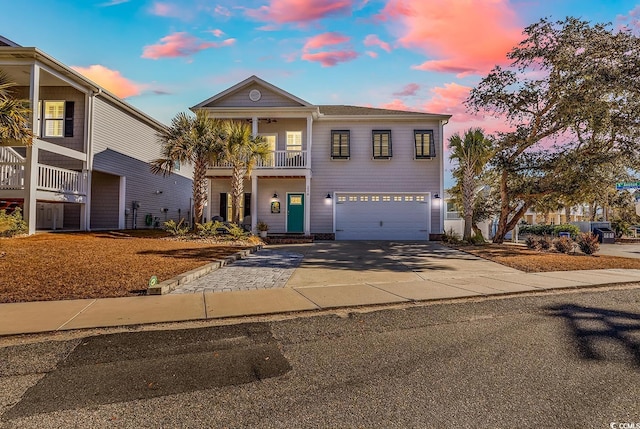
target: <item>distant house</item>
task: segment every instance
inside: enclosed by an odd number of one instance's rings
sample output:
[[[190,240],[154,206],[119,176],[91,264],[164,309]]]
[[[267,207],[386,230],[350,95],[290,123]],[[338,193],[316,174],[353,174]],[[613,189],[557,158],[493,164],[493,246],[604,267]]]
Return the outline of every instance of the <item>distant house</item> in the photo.
[[[254,134],[264,136],[271,149],[269,157],[258,165],[246,180],[242,211],[255,232],[257,221],[264,221],[270,226],[270,233],[298,233],[339,240],[426,240],[434,238],[443,232],[443,128],[451,115],[423,113],[340,105],[317,105],[311,104],[257,77],[253,76],[194,106],[192,110],[205,109],[212,117],[245,121],[252,125]],[[213,165],[207,170],[210,183],[207,210],[207,218],[218,216],[226,220],[231,216],[230,180],[231,170],[228,165]]]
[[[0,36],[0,67],[17,85],[17,97],[30,100],[33,112],[32,125],[35,138],[32,146],[10,146],[11,142],[0,142],[0,209],[22,206],[31,234],[38,229],[92,230],[105,229],[140,228],[155,226],[166,220],[190,217],[191,171],[185,168],[167,178],[150,174],[149,161],[159,157],[161,147],[155,135],[165,126],[38,49],[31,47],[22,47]]]

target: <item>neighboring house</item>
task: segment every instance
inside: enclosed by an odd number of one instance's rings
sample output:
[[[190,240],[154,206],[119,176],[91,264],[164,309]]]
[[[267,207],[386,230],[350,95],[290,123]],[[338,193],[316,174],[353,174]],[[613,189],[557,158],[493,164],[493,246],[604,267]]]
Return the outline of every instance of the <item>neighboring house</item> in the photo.
[[[443,126],[448,122],[450,115],[422,113],[340,105],[313,105],[257,77],[253,76],[195,106],[191,110],[205,109],[214,118],[240,120],[252,124],[254,134],[264,136],[272,151],[265,161],[260,162],[246,180],[243,212],[255,232],[257,220],[267,222],[272,233],[302,233],[328,239],[429,240],[443,233],[443,207],[439,196],[443,195]],[[215,165],[207,170],[210,180],[207,218],[219,216],[226,220],[230,218],[230,168],[226,165]]]
[[[569,218],[564,208],[560,210],[552,211],[545,213],[537,211],[535,208],[529,208],[523,217],[523,219],[526,223],[531,225],[540,224],[550,224],[554,225],[565,224],[573,222],[580,222],[588,220],[588,215],[589,209],[587,205],[578,205],[570,208]]]
[[[460,213],[452,200],[452,198],[449,194],[445,192],[445,204],[446,208],[444,224],[444,231],[448,233],[452,232],[456,234],[461,238],[464,234],[464,219],[461,211]],[[479,224],[477,225],[485,239],[489,239],[492,238],[492,221],[488,220],[477,223]]]
[[[191,170],[183,167],[181,171],[166,178],[150,173],[149,161],[162,156],[156,133],[165,126],[36,48],[20,46],[0,36],[0,67],[17,85],[17,97],[30,100],[33,112],[32,126],[35,138],[32,146],[10,146],[10,142],[0,142],[0,209],[22,206],[31,234],[37,229],[86,230],[154,227],[168,219],[190,218]]]

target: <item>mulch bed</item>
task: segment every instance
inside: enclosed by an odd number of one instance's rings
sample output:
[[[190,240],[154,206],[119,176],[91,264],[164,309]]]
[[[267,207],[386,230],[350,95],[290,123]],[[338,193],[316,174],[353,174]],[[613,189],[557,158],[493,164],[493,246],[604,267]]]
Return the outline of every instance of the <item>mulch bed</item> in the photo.
[[[150,278],[154,275],[162,281],[255,245],[260,241],[235,242],[210,240],[177,240],[169,237],[161,230],[137,230],[136,231],[95,233],[51,233],[5,239],[0,240],[0,303],[68,299],[113,297],[139,295],[146,289]]]
[[[618,268],[629,269],[640,269],[640,259],[626,258],[603,255],[586,255],[581,253],[565,254],[553,251],[537,251],[521,246],[502,244],[487,244],[479,246],[452,246],[462,251],[517,269],[527,272],[540,272]]]

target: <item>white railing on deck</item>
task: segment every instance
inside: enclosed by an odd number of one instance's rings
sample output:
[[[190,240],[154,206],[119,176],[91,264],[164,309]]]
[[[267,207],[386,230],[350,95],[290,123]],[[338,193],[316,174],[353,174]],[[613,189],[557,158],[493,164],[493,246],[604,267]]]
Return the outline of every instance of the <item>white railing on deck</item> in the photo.
[[[86,173],[39,164],[38,167],[38,189],[63,193],[85,195],[86,193]]]
[[[25,167],[24,163],[8,162],[0,162],[0,189],[7,190],[15,190],[24,189],[24,171]]]
[[[259,169],[282,168],[306,168],[308,165],[307,151],[305,150],[300,151],[282,150],[280,151],[274,151],[268,154],[266,158],[257,162],[255,168]],[[212,165],[212,168],[231,168],[231,164],[219,162]]]

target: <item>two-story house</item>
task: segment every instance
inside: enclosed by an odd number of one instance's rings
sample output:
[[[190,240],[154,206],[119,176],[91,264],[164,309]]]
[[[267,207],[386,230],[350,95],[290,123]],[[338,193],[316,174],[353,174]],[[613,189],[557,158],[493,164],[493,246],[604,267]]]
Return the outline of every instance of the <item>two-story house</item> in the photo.
[[[245,182],[244,214],[250,218],[253,231],[258,221],[266,222],[274,233],[301,233],[327,239],[348,240],[429,240],[442,233],[444,220],[442,199],[443,191],[443,126],[448,122],[450,115],[422,113],[340,105],[313,105],[257,77],[253,76],[191,108],[195,110],[204,109],[214,118],[245,121],[252,125],[253,133],[264,137],[272,150],[268,158],[257,165]],[[214,165],[207,171],[210,181],[207,211],[207,217],[230,218],[230,167],[225,165]]]
[[[74,230],[140,228],[160,225],[167,219],[191,218],[191,171],[188,167],[167,178],[150,173],[149,161],[162,156],[156,133],[165,126],[53,58],[36,48],[21,46],[0,36],[0,68],[18,85],[14,96],[31,101],[34,140],[31,146],[16,146],[9,142],[0,142],[0,209],[22,207],[31,233],[38,229],[59,229]]]

